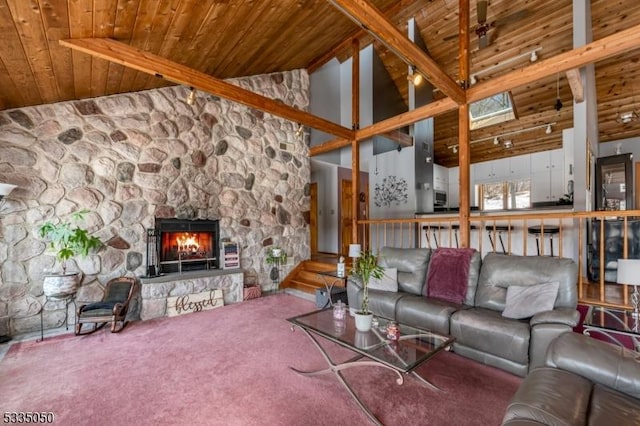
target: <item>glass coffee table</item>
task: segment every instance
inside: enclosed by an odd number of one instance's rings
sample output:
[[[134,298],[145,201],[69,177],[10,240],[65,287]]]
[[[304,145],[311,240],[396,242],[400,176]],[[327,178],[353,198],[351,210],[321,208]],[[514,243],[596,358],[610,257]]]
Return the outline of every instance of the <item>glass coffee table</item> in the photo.
[[[610,341],[612,343],[632,349],[636,351],[640,351],[640,318],[634,317],[631,311],[626,310],[595,306],[590,306],[583,324],[583,334],[588,335],[596,333]]]
[[[441,390],[417,374],[414,370],[437,353],[448,348],[454,341],[453,337],[440,335],[399,323],[400,335],[398,340],[387,339],[386,327],[390,320],[378,316],[378,326],[367,332],[356,331],[354,318],[348,315],[342,320],[334,320],[332,309],[324,309],[286,319],[292,324],[292,332],[297,326],[306,334],[321,353],[328,364],[327,368],[311,371],[304,371],[291,367],[294,372],[307,376],[334,373],[358,405],[374,423],[380,425],[379,421],[358,397],[345,379],[341,371],[349,368],[371,366],[387,368],[397,374],[396,382],[400,385],[404,383],[404,375],[410,375],[434,390]],[[320,343],[318,336],[354,351],[357,355],[341,363],[335,363]]]

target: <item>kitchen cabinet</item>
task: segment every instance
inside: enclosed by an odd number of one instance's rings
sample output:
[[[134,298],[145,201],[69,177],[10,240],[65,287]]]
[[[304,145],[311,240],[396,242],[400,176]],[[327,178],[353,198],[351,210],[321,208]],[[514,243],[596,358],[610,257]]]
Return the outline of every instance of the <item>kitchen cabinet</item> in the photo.
[[[475,180],[480,183],[483,182],[500,180],[506,178],[510,175],[510,163],[509,158],[504,158],[496,160],[477,163],[473,165]]]
[[[528,177],[531,172],[531,162],[530,155],[519,155],[521,156],[509,157],[509,178]]]
[[[449,183],[448,188],[448,204],[450,208],[454,208],[459,207],[459,186],[460,182],[459,175],[459,167],[453,167],[448,169],[449,173],[448,178]],[[470,187],[470,206],[476,206],[477,204],[475,198],[475,189],[473,184]],[[472,169],[470,170],[471,174],[470,179],[473,183],[474,178],[473,174]]]
[[[531,154],[531,202],[548,202],[557,201],[564,196],[566,192],[563,162],[564,164],[564,153],[561,149]]]

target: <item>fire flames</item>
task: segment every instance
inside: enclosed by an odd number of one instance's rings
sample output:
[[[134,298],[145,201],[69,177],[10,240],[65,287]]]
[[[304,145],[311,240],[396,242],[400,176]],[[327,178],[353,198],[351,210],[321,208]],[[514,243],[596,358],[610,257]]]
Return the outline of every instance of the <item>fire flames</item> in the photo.
[[[189,252],[194,253],[199,250],[199,245],[196,234],[190,234],[186,233],[181,236],[176,237],[176,241],[178,245],[178,252]]]

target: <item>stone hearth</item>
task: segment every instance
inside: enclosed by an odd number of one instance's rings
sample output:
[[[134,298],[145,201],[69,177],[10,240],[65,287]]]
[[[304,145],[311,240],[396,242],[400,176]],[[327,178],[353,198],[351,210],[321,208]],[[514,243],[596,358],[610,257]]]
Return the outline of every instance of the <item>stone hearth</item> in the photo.
[[[243,272],[239,269],[226,270],[192,271],[181,274],[170,274],[153,278],[141,278],[141,298],[140,319],[145,320],[167,316],[167,299],[171,297],[191,295],[200,293],[207,290],[222,289],[225,305],[239,302],[243,300]]]

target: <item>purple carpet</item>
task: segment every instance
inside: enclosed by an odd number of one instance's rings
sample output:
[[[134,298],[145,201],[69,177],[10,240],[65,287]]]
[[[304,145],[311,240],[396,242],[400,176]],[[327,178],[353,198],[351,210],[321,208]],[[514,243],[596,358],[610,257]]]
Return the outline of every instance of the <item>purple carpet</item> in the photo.
[[[55,424],[68,425],[370,425],[369,421],[333,375],[302,377],[287,368],[315,369],[326,366],[324,360],[308,338],[299,330],[292,332],[286,318],[316,309],[312,303],[290,295],[281,294],[259,298],[213,310],[176,317],[131,323],[121,334],[111,334],[106,328],[88,336],[63,335],[38,343],[31,341],[14,344],[0,363],[0,408],[4,411],[45,411],[55,413]],[[443,352],[419,368],[418,373],[441,388],[444,392],[436,392],[408,377],[403,385],[396,385],[394,374],[386,369],[371,367],[352,368],[344,372],[356,392],[385,425],[498,425],[521,379],[502,371],[476,363],[452,353]],[[347,359],[351,353],[331,343],[331,352],[339,359]]]

